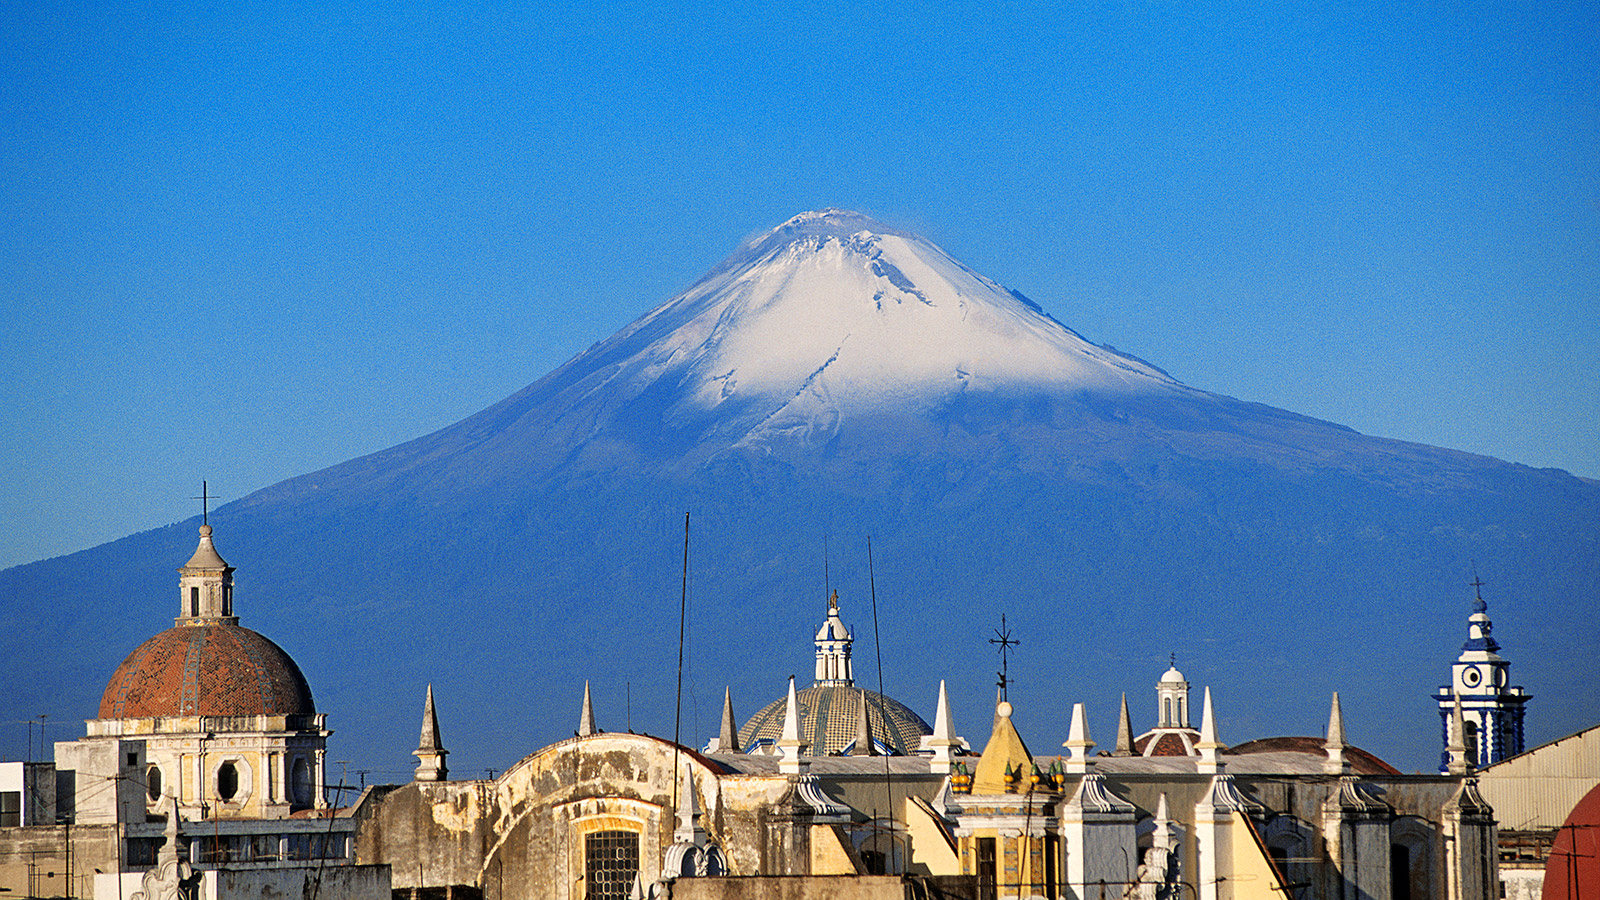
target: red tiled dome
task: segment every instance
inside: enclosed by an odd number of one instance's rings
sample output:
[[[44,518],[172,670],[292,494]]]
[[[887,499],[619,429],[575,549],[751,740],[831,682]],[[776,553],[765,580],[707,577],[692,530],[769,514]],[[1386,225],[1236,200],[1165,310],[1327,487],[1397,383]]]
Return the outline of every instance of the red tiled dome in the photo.
[[[175,716],[269,716],[310,715],[315,713],[311,690],[294,661],[272,641],[255,632],[233,624],[186,624],[163,631],[142,643],[118,666],[101,699],[99,719]]]
[[[1230,754],[1239,755],[1263,752],[1296,752],[1326,758],[1325,738],[1307,737],[1276,737],[1252,740],[1229,749]],[[1364,775],[1401,775],[1397,769],[1369,752],[1353,746],[1347,746],[1344,754],[1354,773]]]

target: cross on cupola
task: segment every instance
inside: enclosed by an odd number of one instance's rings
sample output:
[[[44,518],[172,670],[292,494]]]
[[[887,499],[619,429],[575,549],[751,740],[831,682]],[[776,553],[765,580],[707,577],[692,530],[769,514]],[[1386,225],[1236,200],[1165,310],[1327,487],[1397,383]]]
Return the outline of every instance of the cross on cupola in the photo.
[[[848,686],[853,684],[852,652],[853,636],[840,617],[837,590],[830,595],[826,619],[815,635],[816,658],[815,683],[819,685],[843,685]]]
[[[216,550],[212,537],[213,530],[208,521],[209,492],[207,484],[203,481],[202,496],[195,498],[203,500],[203,522],[199,530],[199,541],[195,552],[186,564],[180,568],[180,614],[176,621],[176,625],[237,624],[238,619],[233,612],[233,567],[229,566]]]

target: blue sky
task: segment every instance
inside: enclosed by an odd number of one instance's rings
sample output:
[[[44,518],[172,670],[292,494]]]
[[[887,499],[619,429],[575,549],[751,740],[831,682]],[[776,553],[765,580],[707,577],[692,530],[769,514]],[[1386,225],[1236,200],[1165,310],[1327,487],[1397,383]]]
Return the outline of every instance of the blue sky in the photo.
[[[0,467],[0,567],[59,554],[193,515],[202,477],[225,499],[437,429],[506,396],[689,284],[748,235],[806,209],[845,205],[919,232],[1088,336],[1157,363],[1188,384],[1392,436],[1600,477],[1600,40],[1589,4],[1338,4],[1130,3],[583,5],[513,9],[457,5],[9,4],[0,17]]]

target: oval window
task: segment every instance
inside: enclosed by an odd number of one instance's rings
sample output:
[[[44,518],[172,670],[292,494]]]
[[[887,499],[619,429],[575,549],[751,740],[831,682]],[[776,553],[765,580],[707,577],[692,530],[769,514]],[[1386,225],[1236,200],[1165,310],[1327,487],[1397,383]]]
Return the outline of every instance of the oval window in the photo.
[[[1463,681],[1468,687],[1475,686],[1479,683],[1481,676],[1479,672],[1476,668],[1469,668],[1463,674]]]
[[[232,762],[225,762],[217,771],[217,792],[219,797],[225,801],[232,800],[238,792],[239,782],[237,769]]]
[[[153,802],[159,800],[161,796],[162,784],[162,774],[159,767],[151,765],[147,771],[147,792],[149,799]]]

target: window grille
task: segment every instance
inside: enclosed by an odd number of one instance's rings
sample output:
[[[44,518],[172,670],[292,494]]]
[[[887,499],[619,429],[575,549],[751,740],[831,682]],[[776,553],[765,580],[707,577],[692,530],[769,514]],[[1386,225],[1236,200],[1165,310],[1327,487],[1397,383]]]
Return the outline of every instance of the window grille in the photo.
[[[586,900],[627,900],[639,868],[639,839],[637,833],[628,831],[600,831],[586,835],[585,852]]]

